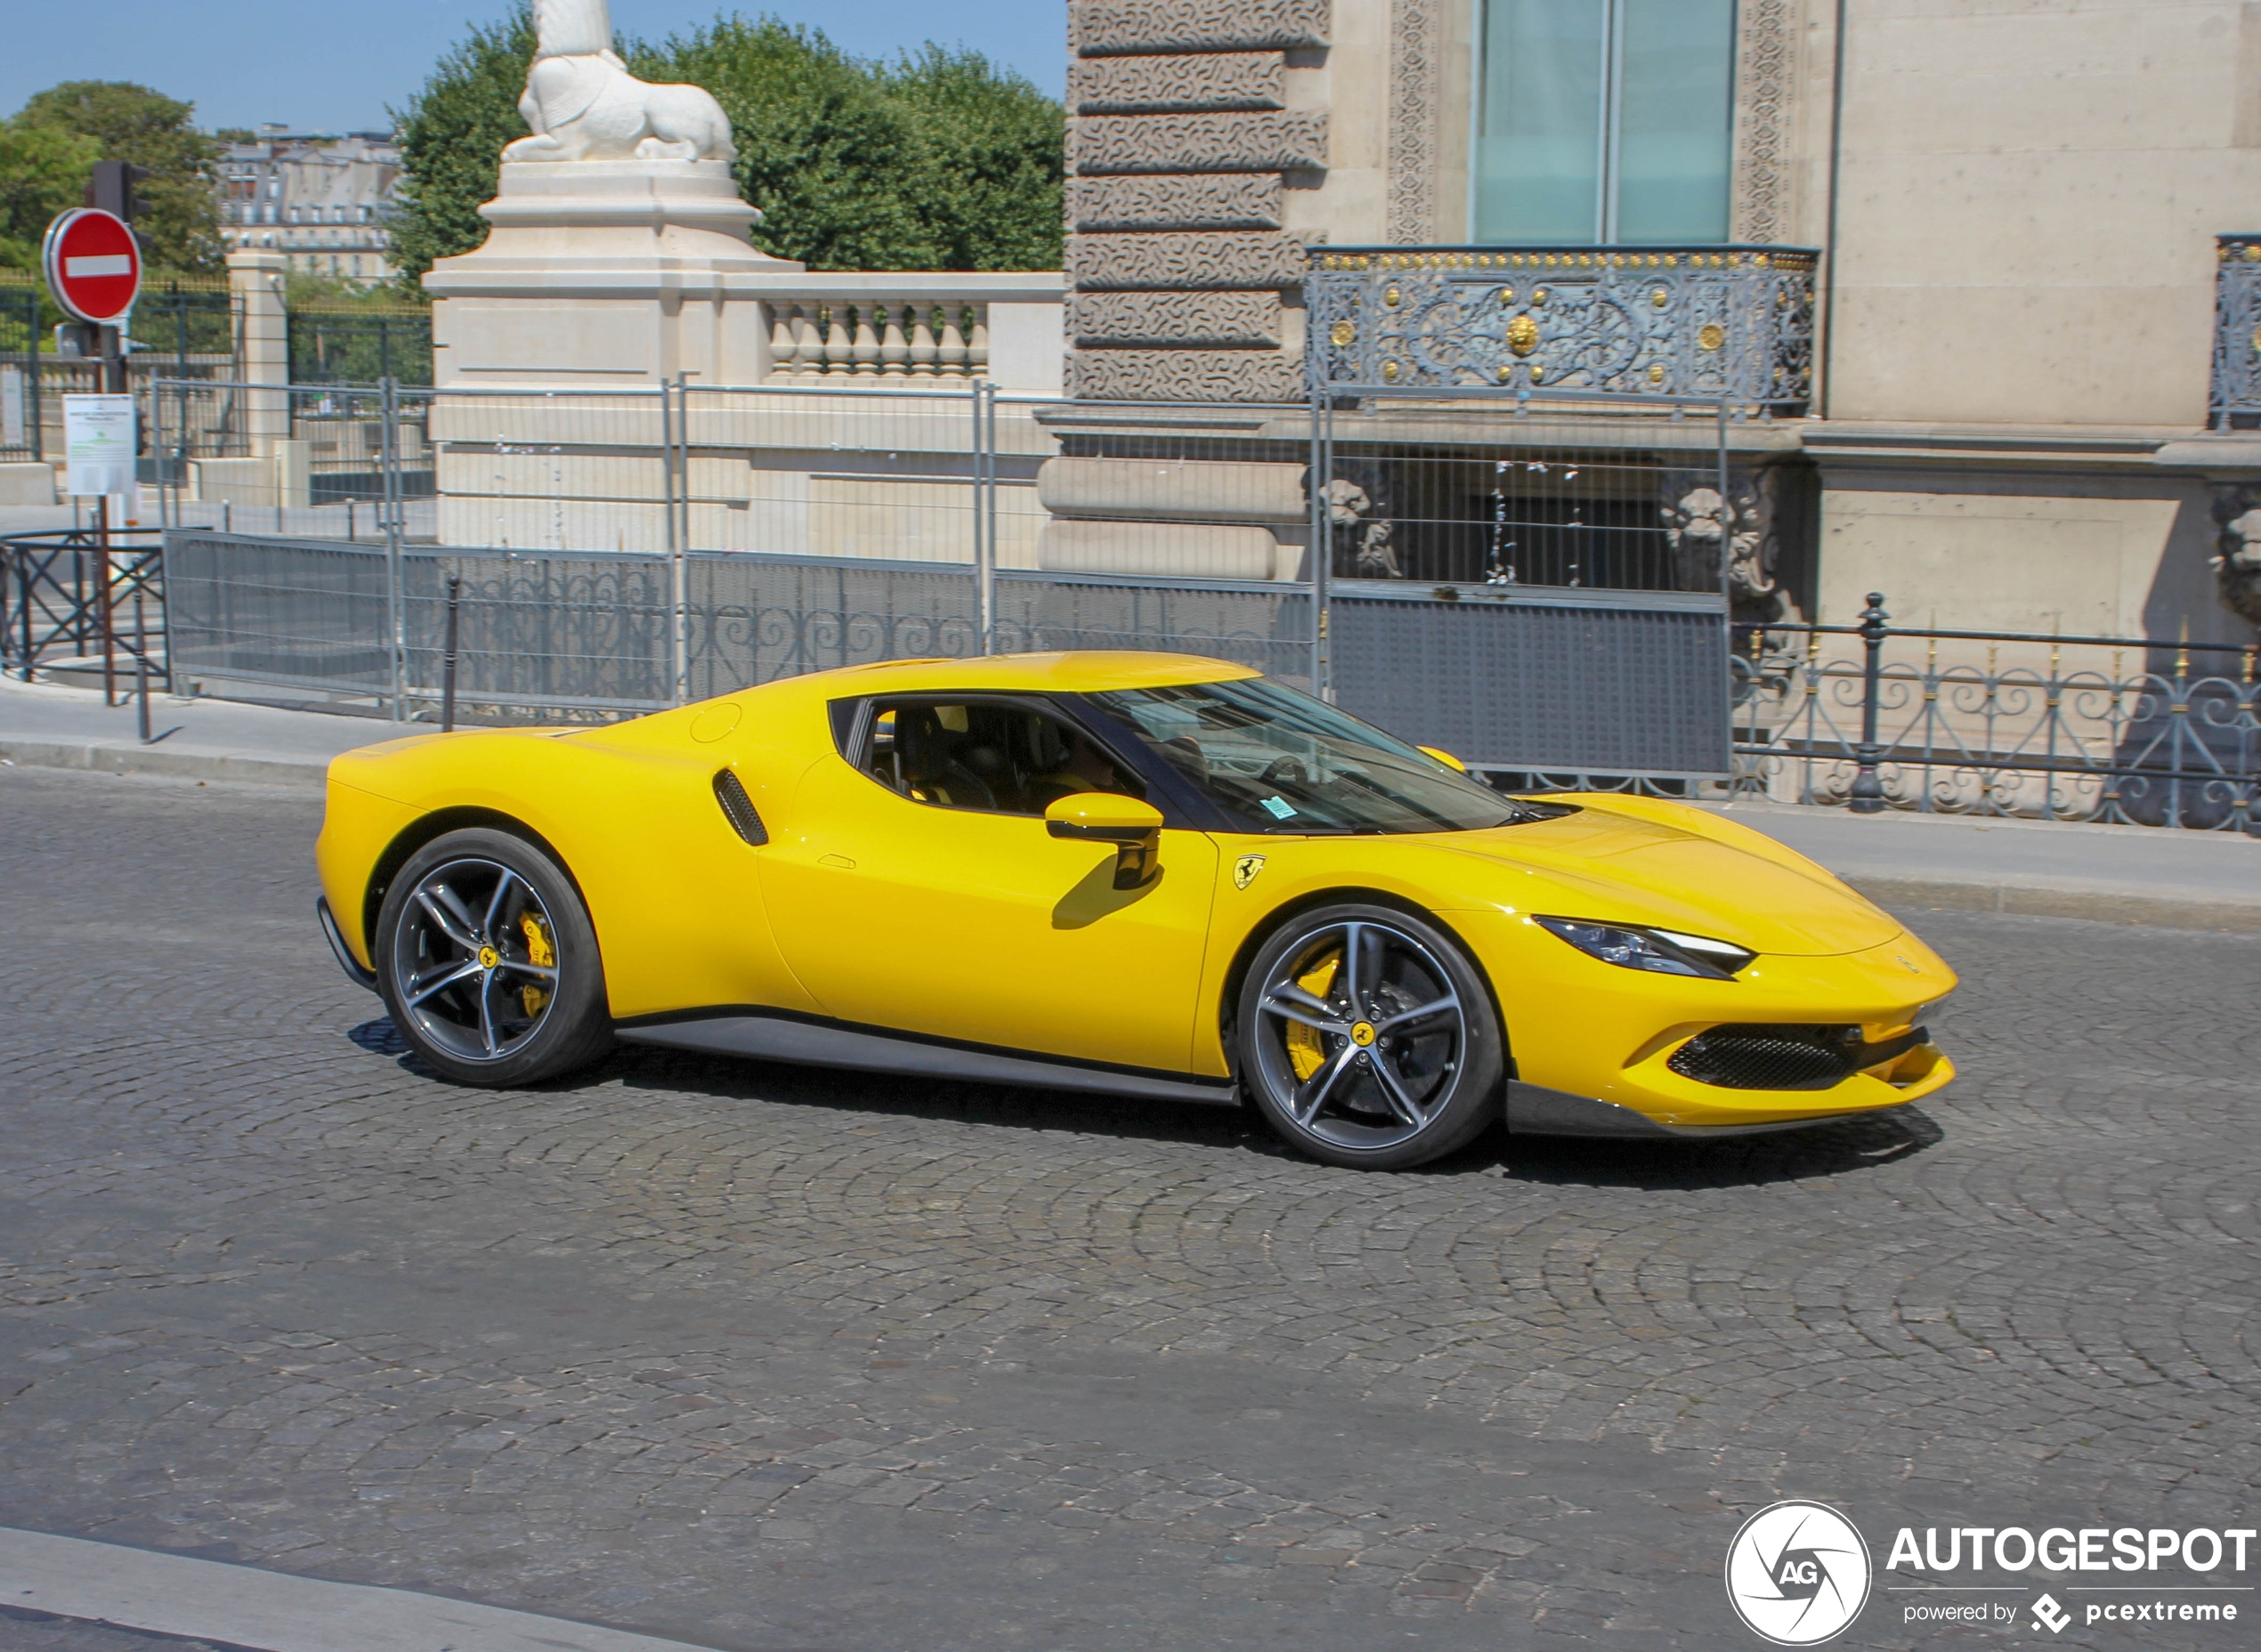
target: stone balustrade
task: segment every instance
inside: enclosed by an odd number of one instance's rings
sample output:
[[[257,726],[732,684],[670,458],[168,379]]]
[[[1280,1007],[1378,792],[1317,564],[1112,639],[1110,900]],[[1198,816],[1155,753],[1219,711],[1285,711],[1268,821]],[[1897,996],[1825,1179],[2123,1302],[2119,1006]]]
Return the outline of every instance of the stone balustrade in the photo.
[[[812,298],[771,300],[771,379],[862,378],[866,379],[972,379],[988,377],[990,354],[987,304],[952,300],[909,303],[838,302]]]
[[[758,300],[762,347],[753,377],[716,380],[744,385],[964,385],[983,378],[1007,391],[1058,393],[1063,385],[1065,280],[1060,271],[801,271],[734,282],[733,296]]]

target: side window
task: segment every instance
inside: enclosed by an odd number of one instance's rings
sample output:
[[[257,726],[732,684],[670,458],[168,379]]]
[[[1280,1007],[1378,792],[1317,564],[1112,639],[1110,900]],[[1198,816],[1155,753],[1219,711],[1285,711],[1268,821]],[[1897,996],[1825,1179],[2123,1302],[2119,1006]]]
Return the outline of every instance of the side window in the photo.
[[[1144,798],[1144,781],[1079,730],[1039,707],[923,697],[887,700],[875,704],[859,766],[881,784],[917,802],[944,807],[1038,816],[1057,798],[1085,791],[1108,791]]]

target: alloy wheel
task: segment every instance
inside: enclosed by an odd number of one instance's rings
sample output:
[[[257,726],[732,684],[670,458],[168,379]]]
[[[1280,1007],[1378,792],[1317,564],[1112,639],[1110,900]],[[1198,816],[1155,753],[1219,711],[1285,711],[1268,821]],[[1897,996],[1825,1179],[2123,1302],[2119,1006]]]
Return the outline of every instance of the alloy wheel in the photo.
[[[1350,919],[1315,929],[1281,956],[1261,985],[1254,1076],[1277,1110],[1301,1130],[1341,1148],[1382,1149],[1410,1140],[1430,1124],[1450,1097],[1467,1050],[1467,1011],[1442,960],[1419,938],[1387,923]]]
[[[556,999],[559,977],[556,929],[539,895],[524,877],[493,860],[466,858],[448,862],[425,874],[411,891],[394,935],[393,982],[399,1008],[434,1044],[465,1062],[498,1062],[517,1051],[541,1030]]]

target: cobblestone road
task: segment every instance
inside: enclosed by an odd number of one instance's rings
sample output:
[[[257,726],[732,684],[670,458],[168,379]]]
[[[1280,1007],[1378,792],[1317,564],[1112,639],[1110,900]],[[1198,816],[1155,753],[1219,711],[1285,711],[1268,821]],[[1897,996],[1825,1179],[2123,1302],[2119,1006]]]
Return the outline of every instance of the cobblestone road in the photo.
[[[474,1094],[426,1078],[328,958],[309,919],[313,798],[288,790],[0,770],[6,1019],[0,1023],[0,1522],[466,1597],[737,1648],[1129,1648],[1757,1645],[1730,1617],[1718,1568],[1742,1515],[1785,1495],[1827,1500],[1877,1536],[1900,1525],[2252,1526],[2260,1461],[2256,1184],[2261,941],[2036,919],[1929,915],[1919,927],[1966,976],[1943,1029],[1967,1077],[1914,1121],[1690,1149],[1487,1142],[1423,1173],[1359,1176],[1286,1157],[1234,1115],[622,1052],[588,1080],[538,1093]],[[0,1644],[110,1652],[142,1637],[0,1619]],[[1848,1643],[1929,1645],[1880,1594]]]

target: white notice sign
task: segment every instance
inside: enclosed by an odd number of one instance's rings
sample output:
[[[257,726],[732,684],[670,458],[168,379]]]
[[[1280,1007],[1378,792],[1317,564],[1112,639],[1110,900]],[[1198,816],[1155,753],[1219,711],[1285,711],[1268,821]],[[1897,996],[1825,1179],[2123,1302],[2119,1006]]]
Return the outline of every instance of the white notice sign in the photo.
[[[68,474],[66,492],[79,497],[133,494],[136,484],[137,421],[134,399],[129,395],[85,395],[63,396]]]
[[[27,445],[25,380],[21,369],[12,366],[0,367],[0,447],[20,448]]]

